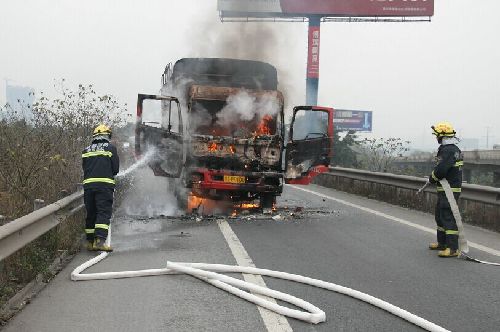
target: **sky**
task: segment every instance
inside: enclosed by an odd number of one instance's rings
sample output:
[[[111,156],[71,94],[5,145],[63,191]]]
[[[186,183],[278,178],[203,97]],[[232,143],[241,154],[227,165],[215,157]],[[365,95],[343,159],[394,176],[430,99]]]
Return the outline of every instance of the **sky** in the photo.
[[[28,86],[52,95],[54,80],[65,79],[68,87],[75,88],[79,84],[93,84],[99,94],[113,94],[121,103],[127,103],[130,112],[134,114],[137,93],[159,93],[160,79],[166,64],[184,57],[230,57],[265,61],[277,66],[281,89],[285,96],[287,110],[305,102],[305,81],[307,46],[307,23],[221,23],[216,8],[216,0],[147,0],[0,0],[0,104],[5,102],[5,79],[14,85]],[[430,23],[322,23],[321,32],[320,76],[318,104],[335,108],[373,111],[373,137],[398,137],[412,142],[412,147],[430,149],[437,145],[429,127],[438,121],[449,121],[454,125],[460,137],[480,139],[480,149],[500,142],[500,45],[498,41],[500,0],[435,0],[435,15]]]

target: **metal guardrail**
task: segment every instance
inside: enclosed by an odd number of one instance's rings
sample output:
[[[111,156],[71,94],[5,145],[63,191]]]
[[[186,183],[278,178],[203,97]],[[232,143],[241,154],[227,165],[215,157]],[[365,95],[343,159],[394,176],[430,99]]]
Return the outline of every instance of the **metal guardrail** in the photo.
[[[412,176],[398,175],[389,173],[373,172],[362,170],[338,167],[330,167],[329,174],[340,177],[349,178],[356,180],[388,185],[403,188],[417,190],[426,182],[427,178],[416,177]],[[500,188],[463,183],[461,198],[465,199],[489,204],[500,205]],[[435,187],[430,186],[425,189],[426,192],[436,192]]]
[[[483,160],[500,160],[500,150],[475,150],[471,151],[465,151],[463,152],[464,156],[464,160],[478,160],[476,161]]]
[[[83,202],[83,191],[79,191],[58,201],[33,212],[29,214],[14,220],[0,227],[0,261],[22,248],[59,224],[70,216],[84,207]]]
[[[83,202],[83,191],[79,191],[56,202],[10,222],[0,227],[0,261],[28,244],[56,226],[70,216],[84,207]],[[388,185],[417,191],[426,182],[426,178],[385,173],[338,167],[329,167],[329,175],[347,178],[355,180]],[[474,201],[495,205],[500,205],[500,188],[490,187],[463,183],[461,198]],[[431,187],[426,187],[425,192],[435,192],[435,188]]]
[[[500,163],[500,149],[496,149],[494,150],[479,150],[463,151],[464,162],[474,162],[478,163],[485,162],[483,163],[493,162]],[[435,154],[428,153],[419,155],[402,157],[395,160],[402,162],[406,161],[411,162],[435,162]]]

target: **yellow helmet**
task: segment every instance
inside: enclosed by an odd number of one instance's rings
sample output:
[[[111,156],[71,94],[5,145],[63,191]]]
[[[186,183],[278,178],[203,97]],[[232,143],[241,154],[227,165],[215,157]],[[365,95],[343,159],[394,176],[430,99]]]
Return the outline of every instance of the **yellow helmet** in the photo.
[[[104,124],[100,124],[94,129],[93,133],[93,137],[104,135],[108,135],[110,138],[112,133],[111,128]]]
[[[438,137],[453,137],[457,134],[456,133],[453,127],[450,123],[446,122],[441,122],[431,127],[433,131],[433,135],[435,135]]]

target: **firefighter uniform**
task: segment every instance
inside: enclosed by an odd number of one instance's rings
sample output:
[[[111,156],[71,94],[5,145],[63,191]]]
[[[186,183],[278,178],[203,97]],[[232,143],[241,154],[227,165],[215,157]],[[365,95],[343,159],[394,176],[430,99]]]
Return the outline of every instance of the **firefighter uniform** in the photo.
[[[100,125],[94,131],[92,143],[83,150],[82,155],[82,164],[84,176],[83,184],[84,188],[84,201],[87,213],[85,231],[89,250],[97,250],[112,251],[112,249],[104,244],[107,237],[110,221],[112,215],[113,197],[115,182],[114,177],[119,171],[119,159],[116,148],[109,141],[111,134],[111,130],[106,125]]]
[[[433,250],[439,250],[439,256],[444,257],[454,257],[458,256],[458,228],[449,203],[447,199],[443,187],[439,184],[439,180],[446,179],[449,183],[456,201],[458,201],[461,192],[462,180],[463,154],[456,144],[458,141],[455,137],[455,132],[450,124],[446,123],[442,123],[432,127],[440,145],[436,158],[436,165],[429,178],[429,182],[437,184],[437,202],[435,210],[435,219],[437,226],[437,243],[430,243],[429,248]]]

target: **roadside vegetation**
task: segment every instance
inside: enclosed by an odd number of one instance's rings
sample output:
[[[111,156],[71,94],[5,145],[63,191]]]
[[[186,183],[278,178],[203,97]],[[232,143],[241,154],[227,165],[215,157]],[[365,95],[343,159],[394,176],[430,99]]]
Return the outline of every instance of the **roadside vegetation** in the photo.
[[[394,171],[394,162],[397,158],[402,156],[409,151],[410,141],[405,141],[400,138],[366,138],[360,142],[359,149],[360,168],[376,172],[390,172]]]
[[[67,88],[63,80],[57,83],[58,97],[52,99],[41,94],[33,105],[27,105],[20,99],[16,105],[6,105],[0,108],[0,187],[0,225],[32,212],[34,199],[40,199],[49,204],[77,190],[77,184],[81,182],[81,151],[89,142],[93,128],[99,123],[104,122],[116,128],[125,124],[126,105],[120,105],[111,95],[98,95],[92,85],[80,85],[74,90]],[[63,251],[76,252],[79,247],[79,240],[83,232],[83,213],[79,213],[21,250],[0,262],[0,308],[16,292],[39,274],[44,272],[49,264]]]
[[[334,147],[333,156],[331,161],[331,165],[336,166],[350,168],[358,168],[359,164],[356,151],[360,144],[358,137],[355,131],[348,131],[342,139],[341,138],[338,131],[334,131],[334,141],[333,145]]]
[[[347,131],[341,140],[339,133],[335,131],[334,138],[334,152],[331,164],[335,166],[362,169],[377,172],[391,172],[396,170],[394,163],[396,159],[409,151],[410,142],[402,140],[401,138],[367,138],[361,139],[357,136],[355,131]]]
[[[334,154],[331,161],[331,165],[335,166],[360,169],[377,172],[385,172],[403,175],[422,177],[427,177],[433,170],[435,163],[435,152],[410,151],[411,142],[398,138],[380,138],[360,139],[354,131],[348,131],[341,140],[340,134],[336,132],[334,136]],[[472,172],[469,183],[487,186],[494,186],[494,177],[492,172]],[[423,161],[419,167],[406,164],[405,161],[414,159]]]

